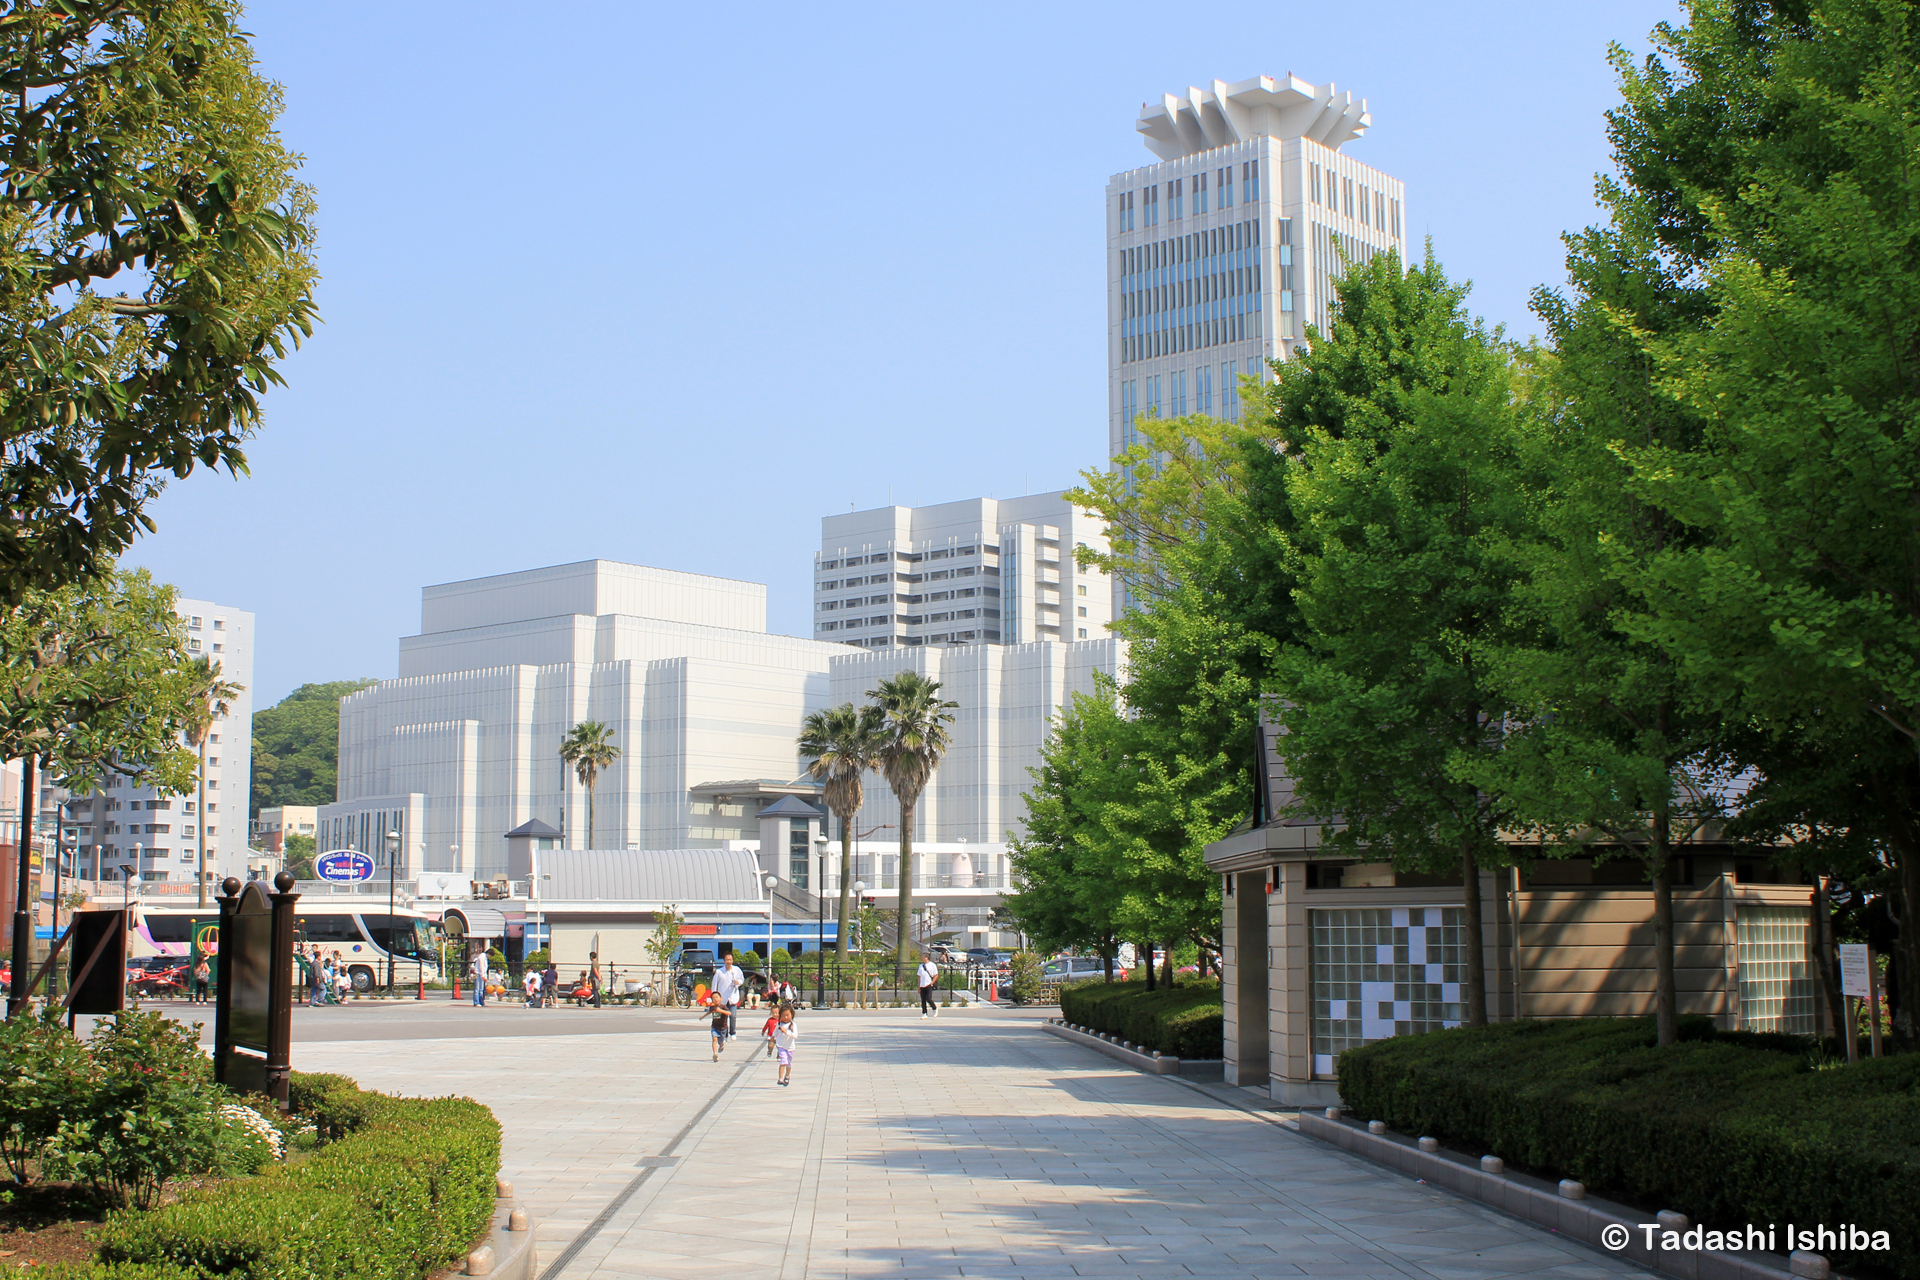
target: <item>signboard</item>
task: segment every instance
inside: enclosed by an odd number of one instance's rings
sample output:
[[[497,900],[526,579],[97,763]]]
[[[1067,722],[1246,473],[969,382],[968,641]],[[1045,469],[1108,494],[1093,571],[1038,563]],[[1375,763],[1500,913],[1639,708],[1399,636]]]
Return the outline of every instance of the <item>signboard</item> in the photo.
[[[1870,949],[1866,944],[1839,944],[1843,996],[1867,999],[1872,995],[1869,971]]]
[[[230,1041],[234,1046],[267,1054],[271,1000],[272,910],[268,896],[257,880],[245,885],[230,924],[234,935],[223,957],[230,968]]]
[[[203,958],[209,963],[209,986],[218,981],[219,924],[217,919],[201,919],[190,920],[190,948],[188,960],[187,981],[191,983],[193,974]]]
[[[346,883],[366,882],[374,876],[374,860],[367,854],[352,850],[334,850],[322,854],[315,858],[316,873],[323,880]]]
[[[679,931],[682,937],[699,936],[717,936],[719,926],[715,924],[682,924]]]
[[[75,914],[69,948],[70,1012],[77,1014],[102,1015],[124,1009],[127,937],[127,913],[123,910],[108,911],[86,911]]]

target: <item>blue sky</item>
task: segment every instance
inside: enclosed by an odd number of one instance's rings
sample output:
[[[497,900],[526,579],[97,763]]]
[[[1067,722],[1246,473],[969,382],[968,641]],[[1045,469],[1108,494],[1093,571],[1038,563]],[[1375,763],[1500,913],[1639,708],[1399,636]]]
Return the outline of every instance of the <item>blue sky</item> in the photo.
[[[274,0],[248,12],[263,71],[286,87],[282,129],[319,193],[322,326],[268,397],[249,477],[201,476],[173,485],[152,510],[159,527],[129,555],[182,590],[257,613],[256,707],[307,681],[394,674],[397,636],[416,632],[421,585],[598,556],[767,583],[771,630],[808,634],[810,554],[824,513],[1062,488],[1102,459],[1106,434],[1102,195],[1108,174],[1151,160],[1132,126],[1142,101],[1195,84],[1290,72],[1367,98],[1374,128],[1348,151],[1407,182],[1409,237],[1428,235],[1451,274],[1474,281],[1473,308],[1525,335],[1530,290],[1562,279],[1560,233],[1594,220],[1593,175],[1607,166],[1603,113],[1616,100],[1607,44],[1641,50],[1675,4],[1352,4],[785,6],[382,4]]]

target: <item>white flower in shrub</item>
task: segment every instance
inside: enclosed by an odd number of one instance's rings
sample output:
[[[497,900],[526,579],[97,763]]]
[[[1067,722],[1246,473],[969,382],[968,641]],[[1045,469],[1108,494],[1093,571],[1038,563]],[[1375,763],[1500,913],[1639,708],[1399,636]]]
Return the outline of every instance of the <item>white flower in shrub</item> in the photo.
[[[284,1144],[281,1134],[273,1124],[258,1112],[250,1108],[237,1104],[228,1103],[221,1106],[220,1115],[225,1123],[240,1127],[267,1144],[275,1161],[284,1157]]]

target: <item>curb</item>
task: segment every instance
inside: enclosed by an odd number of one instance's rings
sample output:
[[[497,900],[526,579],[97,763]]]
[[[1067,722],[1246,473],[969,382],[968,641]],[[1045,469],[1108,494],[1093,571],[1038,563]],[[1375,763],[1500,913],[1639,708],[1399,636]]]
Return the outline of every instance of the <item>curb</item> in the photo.
[[[1587,1197],[1581,1184],[1569,1181],[1558,1185],[1522,1173],[1504,1170],[1495,1156],[1480,1161],[1439,1148],[1430,1137],[1416,1140],[1390,1132],[1372,1132],[1360,1122],[1339,1118],[1340,1108],[1328,1108],[1324,1115],[1302,1111],[1294,1125],[1302,1133],[1399,1172],[1488,1205],[1581,1242],[1599,1251],[1684,1280],[1780,1280],[1787,1276],[1842,1280],[1818,1255],[1796,1253],[1790,1261],[1772,1255],[1701,1250],[1658,1251],[1646,1247],[1645,1225],[1681,1230],[1690,1225],[1682,1215],[1661,1213],[1657,1224],[1648,1222],[1652,1215],[1607,1200]],[[1607,1228],[1626,1229],[1627,1246],[1611,1249],[1602,1239]]]
[[[1198,1060],[1183,1060],[1175,1056],[1135,1049],[1128,1043],[1054,1019],[1041,1023],[1041,1029],[1056,1036],[1093,1049],[1137,1070],[1150,1074],[1172,1076],[1186,1076],[1196,1079],[1220,1079],[1223,1075],[1223,1063]]]
[[[498,1202],[488,1234],[468,1251],[463,1266],[453,1275],[489,1277],[493,1280],[535,1280],[537,1273],[537,1253],[533,1218],[513,1198],[513,1186],[504,1178],[497,1179]]]

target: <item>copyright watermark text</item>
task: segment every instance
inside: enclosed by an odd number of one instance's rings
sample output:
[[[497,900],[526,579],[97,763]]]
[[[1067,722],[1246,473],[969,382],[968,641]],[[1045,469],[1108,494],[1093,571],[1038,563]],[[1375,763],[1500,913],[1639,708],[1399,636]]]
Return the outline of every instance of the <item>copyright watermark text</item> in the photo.
[[[1601,1230],[1601,1242],[1608,1250],[1621,1251],[1637,1240],[1649,1252],[1764,1250],[1777,1253],[1804,1250],[1825,1254],[1835,1252],[1891,1252],[1890,1231],[1875,1231],[1848,1224],[1838,1226],[1786,1224],[1783,1230],[1774,1224],[1756,1225],[1722,1230],[1696,1226],[1681,1230],[1671,1229],[1656,1223],[1628,1224],[1610,1223]]]

